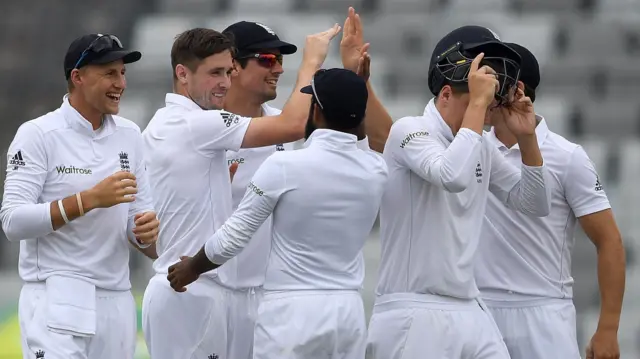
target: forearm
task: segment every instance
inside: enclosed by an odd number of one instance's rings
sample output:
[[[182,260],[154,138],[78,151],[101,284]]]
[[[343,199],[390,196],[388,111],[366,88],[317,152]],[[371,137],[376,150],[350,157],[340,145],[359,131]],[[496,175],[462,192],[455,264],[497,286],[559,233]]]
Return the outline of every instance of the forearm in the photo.
[[[546,179],[548,175],[545,167],[533,167],[522,164],[520,179],[516,185],[512,188],[508,195],[506,203],[507,207],[515,209],[525,214],[538,217],[543,217],[549,215],[551,203],[550,185]]]
[[[618,330],[625,287],[625,252],[621,240],[610,240],[598,248],[598,278],[600,290],[601,306],[598,326],[598,330]]]
[[[484,127],[484,122],[486,115],[487,110],[487,106],[481,103],[476,103],[472,102],[467,106],[461,127],[462,128],[467,128],[475,132],[480,135],[482,135]]]
[[[537,138],[534,132],[532,135],[522,136],[517,139],[521,154],[522,163],[528,166],[534,167],[538,167],[543,165],[543,160],[538,144]]]
[[[369,81],[367,83],[367,89],[369,94],[366,111],[365,124],[366,133],[369,141],[370,148],[382,154],[393,122],[391,117],[381,102],[377,97]]]
[[[458,132],[454,139],[446,150],[439,156],[427,162],[426,167],[427,180],[432,183],[439,184],[446,190],[453,193],[464,191],[473,180],[475,166],[479,158],[481,138],[479,135],[467,129]]]
[[[319,69],[319,65],[304,62],[299,70],[296,84],[292,93],[289,99],[284,106],[282,110],[281,117],[285,122],[291,133],[296,135],[291,137],[289,143],[304,137],[305,128],[307,120],[309,109],[311,102],[311,96],[300,92],[301,88],[308,85],[311,81],[315,72]]]
[[[205,251],[204,245],[199,252],[192,258],[192,263],[194,271],[199,274],[202,274],[215,269],[220,266],[210,261]]]
[[[137,245],[134,243],[132,243],[133,247],[139,252],[141,253],[148,258],[154,260],[158,258],[157,252],[156,249],[156,245],[157,244],[153,243],[145,247],[141,247]]]
[[[61,211],[57,200],[49,203],[29,204],[16,205],[9,208],[3,208],[2,219],[2,226],[8,239],[12,241],[22,240],[36,238],[45,236],[60,228],[66,224]],[[74,194],[61,200],[68,221],[70,222],[81,215],[78,205],[76,195]],[[83,203],[85,213],[91,210]],[[85,200],[86,194],[82,192],[82,199]]]

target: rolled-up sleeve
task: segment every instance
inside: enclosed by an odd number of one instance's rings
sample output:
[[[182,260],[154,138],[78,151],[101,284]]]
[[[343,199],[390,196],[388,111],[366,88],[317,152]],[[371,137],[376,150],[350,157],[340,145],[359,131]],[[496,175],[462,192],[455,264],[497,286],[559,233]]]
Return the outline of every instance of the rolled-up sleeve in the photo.
[[[436,138],[436,134],[432,134],[425,128],[420,127],[417,123],[409,118],[404,118],[393,124],[387,146],[397,158],[398,162],[407,167],[413,172],[428,182],[439,187],[448,192],[456,193],[464,191],[473,181],[475,166],[479,159],[482,136],[466,128],[460,130],[447,148]]]
[[[20,126],[8,150],[6,176],[0,219],[2,223],[2,228],[7,238],[11,241],[15,241],[38,238],[53,232],[50,209],[50,203],[39,203],[48,172],[46,146],[42,131],[34,123],[28,122]]]
[[[514,209],[525,214],[537,217],[545,217],[550,213],[551,207],[551,183],[548,171],[545,165],[534,167],[522,164],[520,169],[507,162],[498,149],[492,146],[491,170],[489,190],[509,208]]]
[[[283,163],[278,158],[278,154],[274,154],[264,162],[255,174],[248,186],[245,195],[234,213],[212,237],[208,239],[205,245],[205,252],[209,260],[213,263],[221,265],[241,252],[243,248],[247,245],[255,232],[272,213],[281,195],[286,192],[286,181]]]

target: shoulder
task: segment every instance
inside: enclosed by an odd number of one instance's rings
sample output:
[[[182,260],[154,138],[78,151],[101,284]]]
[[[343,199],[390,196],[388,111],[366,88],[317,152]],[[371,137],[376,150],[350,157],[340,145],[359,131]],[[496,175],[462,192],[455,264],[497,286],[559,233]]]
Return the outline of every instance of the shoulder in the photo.
[[[120,116],[112,115],[112,118],[114,122],[117,129],[120,130],[128,131],[132,131],[139,134],[141,133],[140,127],[134,122],[130,120]]]
[[[58,110],[52,111],[39,117],[26,122],[21,125],[20,128],[23,131],[35,131],[41,135],[46,135],[58,130],[65,129],[68,127],[67,123],[64,117],[59,109]]]
[[[394,122],[391,128],[388,141],[390,145],[395,146],[393,147],[399,146],[402,148],[413,139],[417,137],[423,137],[430,136],[433,132],[428,118],[413,116],[411,117],[403,117]]]
[[[573,154],[575,152],[581,148],[579,145],[568,140],[562,136],[553,132],[549,131],[541,149],[543,153],[548,155],[552,153],[556,156],[561,156],[566,158],[570,158]]]

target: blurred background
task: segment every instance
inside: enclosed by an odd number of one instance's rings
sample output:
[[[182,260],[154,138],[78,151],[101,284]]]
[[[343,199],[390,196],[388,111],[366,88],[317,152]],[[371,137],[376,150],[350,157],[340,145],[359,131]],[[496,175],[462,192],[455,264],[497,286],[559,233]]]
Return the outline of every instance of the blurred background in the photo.
[[[5,154],[19,124],[58,108],[67,89],[63,73],[63,58],[69,44],[74,38],[87,33],[108,33],[118,35],[125,45],[142,51],[143,59],[127,68],[128,87],[121,104],[121,115],[135,121],[143,130],[156,109],[164,105],[164,94],[171,91],[170,48],[176,34],[193,27],[209,27],[220,31],[237,20],[260,21],[276,31],[282,39],[302,47],[305,35],[324,30],[336,22],[343,24],[348,6],[354,6],[361,15],[365,29],[365,40],[372,43],[372,82],[377,93],[394,118],[421,113],[430,96],[426,81],[429,57],[438,39],[460,25],[473,24],[488,26],[506,41],[519,43],[531,49],[541,63],[542,81],[535,105],[536,112],[545,116],[552,130],[583,145],[597,167],[623,234],[628,255],[627,288],[619,336],[623,358],[640,358],[640,268],[635,261],[640,245],[640,191],[637,184],[640,177],[640,69],[640,0],[121,0],[99,1],[2,0],[3,13],[0,17],[0,101],[0,147]],[[17,273],[18,243],[8,243],[0,229],[0,359],[21,358],[17,314],[17,304],[21,283]],[[578,334],[581,347],[585,346],[596,327],[599,307],[595,247],[579,230],[574,251],[575,302],[578,313]],[[363,292],[368,313],[371,309],[379,255],[378,233],[375,228],[366,247],[367,275]],[[290,94],[301,57],[300,53],[284,57],[285,72],[279,83],[279,98],[272,104],[281,107]],[[151,274],[149,261],[132,251],[131,263],[134,291],[140,298]],[[324,67],[340,67],[337,38]],[[147,358],[144,342],[140,336],[137,358]],[[4,181],[4,171],[0,171],[0,180]]]

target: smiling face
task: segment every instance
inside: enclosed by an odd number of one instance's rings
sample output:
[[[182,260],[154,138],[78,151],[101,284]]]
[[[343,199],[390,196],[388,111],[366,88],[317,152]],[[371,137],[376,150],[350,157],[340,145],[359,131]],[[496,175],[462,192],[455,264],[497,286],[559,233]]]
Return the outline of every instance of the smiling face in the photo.
[[[281,61],[282,58],[279,49],[266,49],[255,51],[254,56],[242,61],[242,63],[236,62],[236,72],[233,78],[233,86],[241,89],[243,93],[249,93],[258,100],[263,103],[273,100],[277,97],[277,85],[280,77],[284,72]],[[243,68],[240,64],[245,65]]]
[[[223,108],[224,99],[231,84],[230,76],[233,70],[233,65],[232,54],[228,49],[224,51],[210,56],[201,61],[193,70],[188,67],[179,64],[175,71],[179,80],[184,84],[188,94],[191,99],[204,109],[210,110]]]
[[[87,104],[93,111],[102,114],[117,114],[119,110],[120,99],[126,87],[125,66],[122,60],[118,60],[110,63],[99,65],[88,65],[78,70],[73,70],[71,74],[71,81],[73,85],[73,90],[83,98],[83,102]]]

